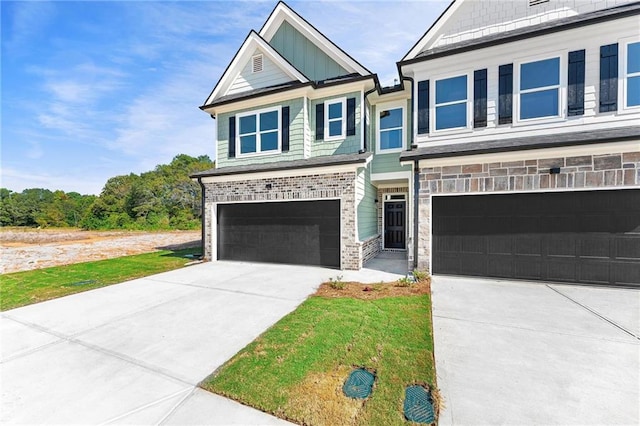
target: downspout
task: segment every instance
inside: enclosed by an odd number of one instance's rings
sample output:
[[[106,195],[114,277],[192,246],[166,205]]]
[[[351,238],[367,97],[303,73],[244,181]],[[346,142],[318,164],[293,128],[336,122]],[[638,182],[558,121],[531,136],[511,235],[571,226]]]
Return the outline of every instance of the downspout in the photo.
[[[363,111],[365,107],[366,109],[366,104],[367,96],[377,90],[377,85],[379,84],[375,84],[373,88],[368,91],[365,92],[363,98],[364,100]],[[365,128],[365,130],[363,136],[364,144],[364,148],[361,153],[367,152],[369,147],[368,148],[367,134],[369,129]],[[370,128],[371,123],[368,123]]]
[[[413,205],[414,209],[413,238],[413,249],[414,253],[413,258],[414,259],[413,264],[414,269],[417,269],[418,265],[418,245],[419,231],[418,233],[419,225],[419,191],[420,181],[419,177],[420,173],[419,168],[419,160],[414,160],[413,168],[414,174],[414,181],[413,185],[414,189],[413,199],[414,201]],[[412,150],[414,146],[414,132],[413,130],[415,126],[414,119],[414,104],[415,106],[414,97],[414,80],[412,77],[402,76],[402,80],[411,81],[411,104],[410,108],[412,125],[410,142],[410,146],[408,150]]]
[[[206,224],[205,215],[205,187],[202,182],[201,177],[198,177],[197,180],[201,188],[201,255],[200,260],[204,259],[205,255],[205,222]]]

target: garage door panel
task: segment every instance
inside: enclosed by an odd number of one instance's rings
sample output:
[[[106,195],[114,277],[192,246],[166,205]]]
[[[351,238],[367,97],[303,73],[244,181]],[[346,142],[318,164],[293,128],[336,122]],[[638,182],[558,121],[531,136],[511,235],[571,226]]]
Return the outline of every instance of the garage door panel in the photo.
[[[301,264],[340,267],[340,200],[320,200],[313,201],[224,204],[218,206],[218,226],[217,239],[219,259],[295,264]]]
[[[615,285],[640,286],[640,190],[615,190],[517,194],[500,194],[433,197],[433,269],[435,273],[493,276],[497,277]]]

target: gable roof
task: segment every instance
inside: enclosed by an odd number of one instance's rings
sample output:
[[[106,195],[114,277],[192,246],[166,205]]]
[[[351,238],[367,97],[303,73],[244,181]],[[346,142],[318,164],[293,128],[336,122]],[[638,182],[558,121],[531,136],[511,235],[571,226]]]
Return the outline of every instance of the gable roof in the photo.
[[[259,33],[268,43],[273,38],[283,21],[286,21],[328,56],[350,73],[356,73],[364,76],[372,73],[330,40],[305,19],[299,15],[284,2],[280,1],[276,6],[263,26]]]
[[[228,90],[238,75],[257,50],[259,50],[281,70],[290,77],[292,81],[297,81],[301,83],[306,83],[310,81],[302,72],[297,69],[281,55],[266,41],[257,33],[252,30],[248,35],[240,48],[237,52],[213,90],[204,102],[205,105],[210,104],[215,100],[226,95]]]
[[[405,55],[401,61],[405,61],[413,58],[418,55],[440,30],[448,20],[456,11],[465,0],[452,0],[452,1],[438,18],[434,22],[423,35]]]

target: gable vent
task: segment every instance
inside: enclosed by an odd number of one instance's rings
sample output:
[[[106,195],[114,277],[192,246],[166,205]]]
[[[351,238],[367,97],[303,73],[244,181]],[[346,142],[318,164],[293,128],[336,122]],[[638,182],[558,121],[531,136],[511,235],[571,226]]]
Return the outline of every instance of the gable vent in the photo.
[[[529,0],[529,6],[534,6],[539,5],[545,3],[547,3],[551,0]]]
[[[263,71],[263,55],[257,55],[252,57],[252,71],[253,73],[257,73]]]

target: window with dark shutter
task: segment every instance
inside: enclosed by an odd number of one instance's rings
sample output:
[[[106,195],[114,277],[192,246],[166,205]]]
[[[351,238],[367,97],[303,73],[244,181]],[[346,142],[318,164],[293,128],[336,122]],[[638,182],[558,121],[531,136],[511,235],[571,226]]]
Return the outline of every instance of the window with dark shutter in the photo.
[[[316,141],[323,140],[324,138],[324,102],[316,105],[316,123],[315,137]]]
[[[600,47],[600,88],[599,111],[604,112],[617,111],[618,74],[618,43]]]
[[[584,115],[584,95],[585,73],[585,50],[581,50],[577,51],[569,52],[568,65],[568,116]]]
[[[346,101],[346,110],[347,110],[346,114],[347,118],[346,129],[346,136],[352,136],[356,134],[356,121],[355,116],[356,102],[356,98],[348,98]]]
[[[429,133],[429,79],[424,81],[419,81],[418,84],[417,102],[418,114],[417,120],[418,122],[418,134],[425,134]]]
[[[235,158],[236,137],[235,126],[236,123],[235,116],[230,116],[228,124],[229,129],[228,142],[228,158]]]
[[[474,71],[474,128],[487,127],[487,69],[483,69]]]
[[[289,117],[289,106],[283,106],[281,110],[281,152],[289,152],[289,123],[290,125]]]
[[[499,85],[498,118],[499,124],[505,124],[512,123],[512,114],[513,84],[513,64],[507,64],[499,67]]]

